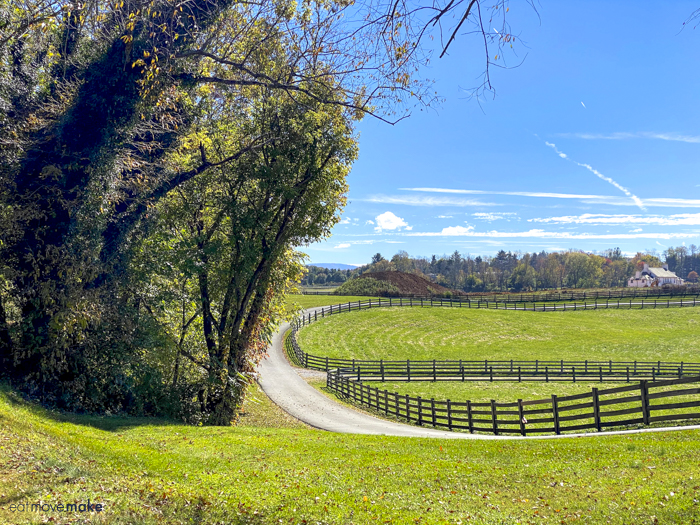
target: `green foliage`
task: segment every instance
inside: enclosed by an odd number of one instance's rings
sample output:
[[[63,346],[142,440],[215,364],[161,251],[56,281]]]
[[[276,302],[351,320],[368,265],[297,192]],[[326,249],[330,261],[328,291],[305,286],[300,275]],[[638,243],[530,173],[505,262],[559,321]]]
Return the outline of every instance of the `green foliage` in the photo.
[[[382,281],[370,278],[356,278],[345,282],[334,291],[335,295],[366,296],[380,296],[389,295],[393,293],[398,293],[399,289],[394,285],[386,281]]]

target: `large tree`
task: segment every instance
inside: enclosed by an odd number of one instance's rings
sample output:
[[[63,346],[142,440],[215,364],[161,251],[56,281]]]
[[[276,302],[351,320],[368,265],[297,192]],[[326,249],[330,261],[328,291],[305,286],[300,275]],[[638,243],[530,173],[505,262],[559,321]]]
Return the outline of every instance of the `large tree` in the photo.
[[[275,189],[282,200],[276,204],[281,216],[298,205],[294,192],[303,150],[309,166],[323,158],[310,139],[323,125],[293,138],[304,146],[297,149],[283,137],[288,122],[305,122],[309,115],[331,115],[321,108],[338,108],[335,130],[366,114],[394,123],[408,114],[410,98],[424,105],[436,100],[433,90],[415,74],[430,57],[423,43],[429,35],[443,36],[442,54],[469,24],[485,36],[487,69],[490,45],[509,46],[513,40],[505,20],[505,2],[490,3],[490,13],[482,13],[480,1],[386,2],[369,0],[358,4],[342,1],[297,3],[286,0],[235,2],[231,0],[22,0],[0,0],[0,370],[36,394],[74,408],[98,409],[118,399],[123,406],[166,379],[142,374],[149,359],[142,323],[140,295],[131,289],[134,255],[154,230],[159,203],[211,173],[226,169],[255,178],[271,157],[290,168],[289,174],[268,166],[289,187]],[[322,235],[323,231],[293,234],[279,226],[277,236],[258,238],[258,269],[235,286],[251,291],[242,310],[253,323],[240,325],[244,340],[258,329],[266,290],[273,289],[273,267],[293,244]],[[249,133],[232,133],[224,143],[213,140],[233,117],[242,130],[260,93],[263,89],[281,110],[281,125],[251,125]],[[203,328],[210,346],[215,315],[203,290],[199,295]],[[501,32],[484,31],[481,18],[498,14]],[[217,228],[236,216],[228,209]],[[323,200],[309,188],[303,198]],[[284,156],[269,153],[284,142]],[[343,154],[337,151],[326,162],[339,162]],[[218,370],[230,374],[229,363],[221,362]],[[328,202],[331,217],[340,204]],[[327,213],[321,229],[332,223]],[[213,352],[221,360],[221,345]],[[488,68],[483,87],[489,88]]]

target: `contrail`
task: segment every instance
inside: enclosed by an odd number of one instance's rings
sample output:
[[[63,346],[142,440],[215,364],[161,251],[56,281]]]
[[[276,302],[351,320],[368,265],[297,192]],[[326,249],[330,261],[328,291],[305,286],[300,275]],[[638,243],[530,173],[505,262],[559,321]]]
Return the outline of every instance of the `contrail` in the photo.
[[[623,192],[626,196],[630,197],[635,204],[642,210],[646,212],[647,211],[643,203],[643,201],[627,189],[615,181],[611,178],[604,175],[588,164],[576,162],[571,159],[564,153],[557,149],[556,145],[545,141],[546,145],[554,149],[557,154],[563,159],[572,161],[580,167],[584,167],[599,178],[607,182]]]
[[[587,109],[584,103],[581,101],[582,106]]]

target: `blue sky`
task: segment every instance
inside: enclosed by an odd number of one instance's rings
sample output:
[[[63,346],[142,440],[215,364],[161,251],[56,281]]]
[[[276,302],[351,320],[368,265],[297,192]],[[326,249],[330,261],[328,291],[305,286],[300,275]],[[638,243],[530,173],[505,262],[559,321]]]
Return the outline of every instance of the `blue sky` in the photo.
[[[479,104],[468,96],[483,68],[483,49],[476,40],[458,39],[446,58],[435,59],[423,75],[435,80],[436,90],[446,99],[439,107],[415,112],[394,127],[368,117],[360,123],[360,155],[349,177],[349,202],[330,239],[301,248],[313,263],[330,262],[365,264],[377,251],[388,258],[401,249],[414,256],[443,255],[458,250],[463,254],[492,255],[501,249],[526,252],[575,248],[593,252],[619,246],[625,253],[700,243],[700,69],[697,62],[700,28],[681,30],[683,21],[698,7],[698,2],[582,2],[541,0],[538,17],[525,2],[510,2],[511,24],[528,48],[517,46],[518,56],[527,58],[519,68],[491,71],[496,97]],[[506,56],[511,64],[518,59]]]

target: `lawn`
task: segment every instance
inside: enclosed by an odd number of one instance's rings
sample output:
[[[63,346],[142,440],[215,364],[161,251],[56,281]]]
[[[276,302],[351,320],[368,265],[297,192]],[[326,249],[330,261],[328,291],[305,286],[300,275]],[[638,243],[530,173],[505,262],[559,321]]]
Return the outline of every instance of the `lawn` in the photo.
[[[259,392],[237,428],[188,427],[161,420],[110,417],[64,416],[25,403],[3,389],[0,396],[0,523],[77,522],[104,523],[351,524],[382,523],[476,523],[480,524],[525,523],[698,523],[700,514],[700,431],[539,441],[452,441],[374,436],[339,435],[305,428],[284,415]],[[55,512],[10,512],[11,504],[40,502],[61,503],[83,502],[88,499],[105,505],[102,514],[70,514]]]
[[[377,300],[377,298],[373,298],[362,296],[346,296],[324,295],[302,295],[290,295],[287,299],[287,304],[290,306],[300,307],[304,309],[325,306],[336,305],[341,303],[346,304],[349,302],[357,303],[355,302],[359,301],[365,302],[370,300]]]
[[[343,358],[399,360],[461,359],[468,360],[490,359],[551,360],[677,361],[700,362],[700,308],[633,310],[610,310],[551,312],[528,312],[443,308],[404,308],[373,309],[334,315],[301,330],[298,340],[303,349],[309,354]]]

